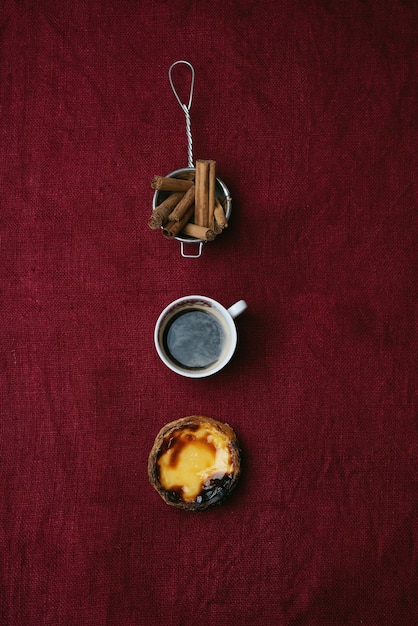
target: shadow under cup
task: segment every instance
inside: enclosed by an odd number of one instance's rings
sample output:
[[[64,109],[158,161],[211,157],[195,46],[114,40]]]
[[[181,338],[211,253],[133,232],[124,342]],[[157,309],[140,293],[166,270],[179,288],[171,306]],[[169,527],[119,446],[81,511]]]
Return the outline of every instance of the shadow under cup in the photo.
[[[235,324],[232,317],[227,310],[218,303],[209,299],[196,297],[191,299],[175,301],[165,309],[157,320],[154,337],[156,349],[163,362],[173,371],[181,375],[192,378],[200,378],[209,376],[221,370],[229,361],[234,354],[237,342],[237,334]]]

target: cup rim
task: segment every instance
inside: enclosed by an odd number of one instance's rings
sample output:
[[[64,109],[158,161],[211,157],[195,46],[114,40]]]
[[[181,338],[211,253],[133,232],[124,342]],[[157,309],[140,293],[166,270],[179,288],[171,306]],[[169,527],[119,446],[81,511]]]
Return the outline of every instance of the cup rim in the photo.
[[[207,296],[195,295],[191,295],[178,298],[167,305],[161,312],[157,319],[154,330],[154,342],[157,353],[164,364],[175,373],[182,376],[190,378],[205,378],[215,374],[221,370],[228,364],[235,352],[237,344],[237,332],[234,320],[225,307],[217,301]],[[191,304],[197,302],[208,303],[219,311],[227,324],[230,337],[230,345],[222,360],[212,367],[200,370],[191,370],[183,369],[171,361],[167,356],[160,344],[160,332],[161,326],[165,318],[177,307],[181,304],[187,304],[189,299]]]

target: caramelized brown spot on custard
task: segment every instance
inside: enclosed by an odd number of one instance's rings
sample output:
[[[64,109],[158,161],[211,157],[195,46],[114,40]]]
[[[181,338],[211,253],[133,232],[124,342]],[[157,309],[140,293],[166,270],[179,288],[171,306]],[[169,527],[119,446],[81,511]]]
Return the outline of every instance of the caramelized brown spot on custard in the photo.
[[[192,434],[180,431],[170,438],[170,443],[169,448],[171,452],[169,461],[170,467],[174,468],[178,466],[180,459],[182,450],[192,442],[194,442],[194,446],[196,449],[201,448],[202,450],[206,449],[211,452],[214,458],[216,454],[216,446],[207,439],[198,439]]]

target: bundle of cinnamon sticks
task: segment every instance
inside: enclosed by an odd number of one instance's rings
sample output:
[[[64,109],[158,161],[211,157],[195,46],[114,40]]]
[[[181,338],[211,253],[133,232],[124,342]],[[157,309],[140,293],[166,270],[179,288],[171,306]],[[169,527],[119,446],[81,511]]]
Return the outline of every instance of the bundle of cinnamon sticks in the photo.
[[[187,171],[177,177],[154,176],[151,185],[152,189],[168,192],[167,196],[153,211],[148,223],[149,227],[153,230],[162,230],[163,235],[169,239],[176,236],[187,235],[194,238],[207,241],[211,241],[226,228],[228,224],[223,205],[215,193],[216,181],[216,163],[212,160],[197,160],[195,170]]]

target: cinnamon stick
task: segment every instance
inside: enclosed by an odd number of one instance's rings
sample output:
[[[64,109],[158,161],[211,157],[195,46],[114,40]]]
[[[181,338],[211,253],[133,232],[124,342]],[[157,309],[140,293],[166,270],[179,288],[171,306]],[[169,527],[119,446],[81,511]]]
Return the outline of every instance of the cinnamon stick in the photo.
[[[204,227],[191,223],[187,223],[183,228],[182,233],[195,238],[204,240],[211,241],[215,239],[216,235],[215,231],[212,229],[208,229]]]
[[[209,186],[208,209],[208,225],[212,224],[214,215],[215,201],[216,174],[216,162],[210,159],[209,164]]]
[[[193,181],[189,180],[179,179],[171,177],[155,176],[154,177],[151,183],[151,188],[159,190],[170,191],[186,191],[193,185]]]
[[[180,221],[176,221],[168,222],[162,230],[163,234],[166,238],[170,239],[176,236],[184,227],[192,216],[194,209],[192,204],[185,213]]]
[[[223,232],[223,228],[219,226],[216,220],[216,219],[213,220],[212,229],[216,236],[217,235]]]
[[[187,170],[187,171],[176,173],[176,176],[175,174],[174,178],[179,179],[195,181],[195,170]]]
[[[209,161],[205,160],[197,160],[196,163],[195,190],[195,208],[194,223],[200,226],[208,227],[209,225]]]
[[[214,218],[216,222],[221,229],[227,228],[228,226],[228,222],[226,218],[224,210],[219,198],[216,198],[215,201]]]
[[[148,225],[152,230],[158,230],[167,222],[169,214],[170,214],[181,199],[183,198],[184,194],[183,192],[176,192],[171,194],[153,210],[152,214],[149,220]]]
[[[195,200],[195,188],[193,184],[184,195],[182,199],[178,203],[175,207],[173,211],[169,214],[168,219],[170,221],[180,221],[185,213],[193,204]]]

